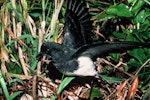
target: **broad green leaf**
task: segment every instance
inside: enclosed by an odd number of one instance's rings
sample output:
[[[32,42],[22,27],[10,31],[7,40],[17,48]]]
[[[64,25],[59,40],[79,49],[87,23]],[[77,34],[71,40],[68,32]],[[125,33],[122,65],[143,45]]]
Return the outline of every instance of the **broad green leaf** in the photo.
[[[145,12],[145,10],[143,10],[139,12],[136,16],[134,20],[136,20],[133,22],[138,23],[144,23],[145,20],[147,16]]]
[[[126,39],[126,41],[138,41],[138,39],[132,34],[127,34]]]
[[[110,6],[106,11],[107,14],[116,15],[118,11],[119,10],[115,7],[117,6],[112,5],[114,6]]]
[[[146,61],[147,58],[145,54],[143,49],[139,48],[140,49],[136,49],[128,51],[129,54],[137,59],[141,64]]]
[[[132,59],[129,60],[127,64],[128,64],[128,67],[133,67],[133,66],[136,67],[138,67],[142,65],[136,60],[132,58]],[[129,68],[129,69],[130,69],[131,68]]]
[[[127,5],[123,4],[119,4],[117,7],[118,10],[117,15],[121,17],[132,17],[133,15],[132,14],[130,10],[129,12],[129,7]]]
[[[124,4],[120,4],[118,5],[114,5],[109,7],[106,11],[107,14],[115,15],[121,17],[132,17],[133,16],[131,12],[129,10],[128,6]]]

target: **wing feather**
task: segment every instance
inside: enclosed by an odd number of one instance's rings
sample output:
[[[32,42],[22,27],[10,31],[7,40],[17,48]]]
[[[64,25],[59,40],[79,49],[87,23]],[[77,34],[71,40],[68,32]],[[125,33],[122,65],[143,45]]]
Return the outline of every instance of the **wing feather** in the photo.
[[[91,37],[93,35],[91,31],[93,27],[92,26],[91,15],[90,15],[88,10],[90,9],[86,8],[85,7],[85,3],[84,3],[79,0],[68,0],[66,13],[65,16],[64,32],[63,35],[64,38],[63,45],[66,45],[67,46],[75,49],[78,48],[83,45],[91,43],[92,40]]]

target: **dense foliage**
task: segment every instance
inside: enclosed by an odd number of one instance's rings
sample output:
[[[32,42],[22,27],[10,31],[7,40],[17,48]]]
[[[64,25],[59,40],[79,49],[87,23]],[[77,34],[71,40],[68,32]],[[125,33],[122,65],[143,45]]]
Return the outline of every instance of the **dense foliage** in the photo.
[[[66,95],[73,96],[77,96],[70,93],[69,95],[70,91],[75,94],[76,88],[84,90],[85,95],[79,96],[82,98],[87,98],[89,93],[92,98],[99,98],[103,99],[108,98],[114,98],[111,93],[117,90],[116,86],[119,85],[123,81],[129,84],[124,86],[130,90],[132,87],[131,83],[138,87],[135,98],[146,99],[150,93],[149,89],[150,81],[150,48],[141,48],[132,50],[118,54],[111,54],[100,64],[98,60],[98,65],[103,66],[100,77],[101,77],[101,82],[99,83],[96,82],[90,93],[88,90],[91,90],[85,84],[83,85],[77,82],[78,85],[72,87],[69,85],[75,77],[70,77],[62,78],[61,83],[53,83],[53,81],[50,81],[45,78],[45,71],[41,70],[41,65],[37,59],[37,55],[40,50],[40,47],[43,42],[51,40],[57,42],[59,42],[57,38],[62,31],[63,26],[64,22],[64,16],[66,8],[66,3],[61,0],[9,0],[11,1],[6,0],[1,4],[0,17],[0,62],[1,66],[0,75],[0,88],[2,91],[0,98],[4,99],[5,98],[9,100],[16,98],[21,98],[25,95],[32,98],[45,98],[60,99],[60,97],[65,98]],[[150,2],[147,0],[82,0],[87,3],[87,5],[90,9],[90,13],[93,17],[92,16],[93,24],[93,32],[95,33],[95,37],[93,37],[93,41],[131,41],[146,42],[150,42]],[[41,91],[41,94],[36,94],[39,87],[39,90],[47,88],[51,90],[46,96]],[[127,93],[127,91],[121,91],[122,94],[117,97],[122,97],[123,93]],[[130,99],[130,91],[126,97]],[[107,84],[110,87],[103,86]],[[101,90],[105,91],[103,94]],[[65,94],[67,90],[67,94]]]

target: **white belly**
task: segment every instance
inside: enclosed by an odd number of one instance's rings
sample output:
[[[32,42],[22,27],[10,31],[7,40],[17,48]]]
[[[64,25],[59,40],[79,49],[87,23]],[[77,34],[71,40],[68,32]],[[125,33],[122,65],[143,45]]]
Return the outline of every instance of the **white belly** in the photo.
[[[87,57],[86,57],[82,56],[84,57],[80,57],[77,59],[79,66],[78,64],[79,68],[73,72],[75,75],[86,76],[96,76],[98,74],[96,70],[95,71],[95,66],[91,58]]]

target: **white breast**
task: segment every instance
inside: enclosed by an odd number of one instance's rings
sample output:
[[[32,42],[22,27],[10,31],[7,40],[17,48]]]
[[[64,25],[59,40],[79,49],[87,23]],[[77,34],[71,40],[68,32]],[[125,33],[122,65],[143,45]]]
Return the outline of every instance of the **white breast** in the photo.
[[[94,76],[98,74],[96,70],[95,71],[95,66],[91,58],[82,56],[83,57],[79,57],[77,60],[79,65],[78,64],[79,68],[73,72],[74,74],[82,76]]]

